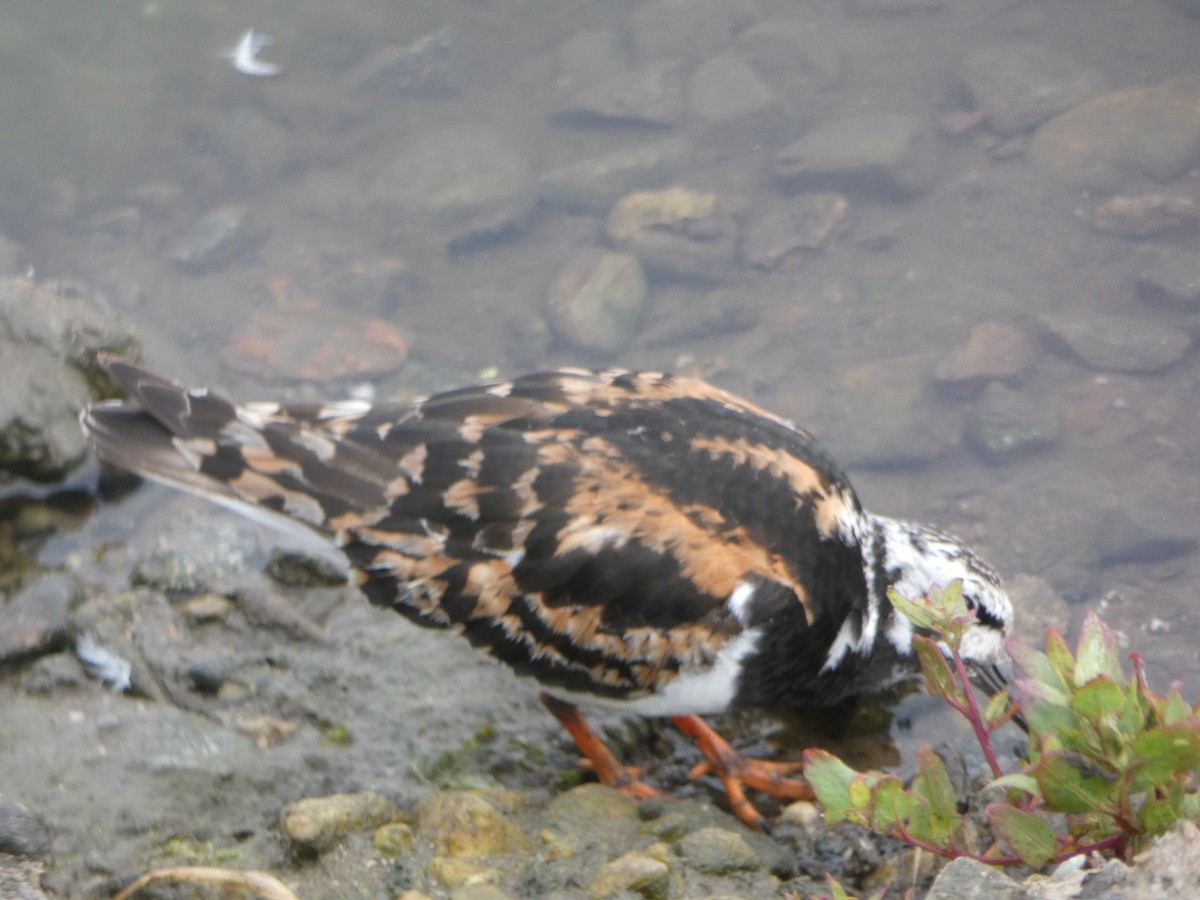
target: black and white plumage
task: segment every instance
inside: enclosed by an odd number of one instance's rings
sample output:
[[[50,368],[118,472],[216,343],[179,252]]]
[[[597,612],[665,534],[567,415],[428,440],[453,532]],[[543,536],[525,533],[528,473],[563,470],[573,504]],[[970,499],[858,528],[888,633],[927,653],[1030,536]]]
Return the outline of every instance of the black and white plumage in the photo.
[[[833,705],[912,671],[911,624],[885,598],[889,586],[914,597],[959,578],[977,619],[964,640],[964,655],[986,666],[998,661],[1013,609],[994,572],[958,541],[933,530],[863,511],[847,479],[807,432],[743,399],[694,379],[656,373],[559,371],[450,391],[413,404],[233,404],[204,390],[191,390],[115,358],[106,363],[129,399],[93,405],[82,417],[85,430],[101,459],[230,505],[290,517],[326,536],[346,553],[359,586],[374,604],[392,608],[421,625],[453,628],[561,701],[604,702],[647,715],[680,717],[745,708],[788,708]]]

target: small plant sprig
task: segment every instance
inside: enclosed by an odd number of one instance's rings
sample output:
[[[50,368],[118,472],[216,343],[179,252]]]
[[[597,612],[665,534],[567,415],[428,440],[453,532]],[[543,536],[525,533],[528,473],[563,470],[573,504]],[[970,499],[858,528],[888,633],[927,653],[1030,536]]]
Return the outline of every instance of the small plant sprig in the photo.
[[[1162,697],[1150,689],[1141,657],[1131,653],[1133,675],[1124,675],[1116,635],[1092,612],[1086,616],[1073,654],[1056,628],[1047,632],[1045,652],[1016,647],[1011,651],[1023,677],[1017,679],[1018,701],[1002,690],[980,707],[959,647],[973,619],[958,582],[915,601],[890,594],[893,605],[927,635],[914,637],[914,646],[928,692],[945,700],[970,722],[994,777],[987,787],[1002,789],[1005,797],[986,806],[988,822],[1006,850],[994,845],[980,854],[968,846],[968,831],[943,762],[926,744],[918,752],[917,774],[908,787],[897,775],[855,771],[828,752],[812,749],[805,754],[805,770],[830,823],[845,819],[947,858],[967,856],[991,865],[1041,867],[1082,853],[1107,852],[1129,859],[1146,837],[1163,833],[1178,821],[1200,817],[1200,710],[1185,703],[1176,689]],[[1029,758],[1015,772],[1003,772],[992,745],[993,732],[1018,715],[1027,726],[1030,740]]]

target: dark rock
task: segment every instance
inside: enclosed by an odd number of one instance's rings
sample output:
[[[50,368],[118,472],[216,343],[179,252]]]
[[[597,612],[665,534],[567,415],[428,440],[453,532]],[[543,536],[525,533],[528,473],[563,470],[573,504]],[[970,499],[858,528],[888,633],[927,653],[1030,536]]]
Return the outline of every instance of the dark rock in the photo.
[[[990,461],[1001,462],[1051,445],[1061,437],[1063,426],[1062,415],[1056,410],[1047,408],[1044,398],[1034,399],[993,381],[986,388],[973,408],[966,422],[966,437],[969,443]]]
[[[848,116],[817,127],[779,152],[772,163],[772,174],[794,190],[818,190],[830,188],[854,195],[878,196],[897,201],[921,194],[933,186],[940,172],[937,150],[929,130],[916,119],[897,114]]]
[[[1086,365],[1098,370],[1137,373],[1153,373],[1163,371],[1181,360],[1192,344],[1191,336],[1181,329],[1146,321],[1140,318],[1094,313],[1080,316],[1043,315],[1041,320],[1050,333],[1067,345]]]

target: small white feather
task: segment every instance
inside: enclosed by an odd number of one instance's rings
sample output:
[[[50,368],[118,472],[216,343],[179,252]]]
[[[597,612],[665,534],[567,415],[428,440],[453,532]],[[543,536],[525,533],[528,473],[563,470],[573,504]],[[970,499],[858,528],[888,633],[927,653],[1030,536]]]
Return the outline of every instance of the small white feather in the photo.
[[[112,687],[115,692],[122,693],[128,691],[132,685],[132,663],[103,645],[93,633],[85,632],[78,637],[75,647],[76,655],[84,665],[89,675]]]

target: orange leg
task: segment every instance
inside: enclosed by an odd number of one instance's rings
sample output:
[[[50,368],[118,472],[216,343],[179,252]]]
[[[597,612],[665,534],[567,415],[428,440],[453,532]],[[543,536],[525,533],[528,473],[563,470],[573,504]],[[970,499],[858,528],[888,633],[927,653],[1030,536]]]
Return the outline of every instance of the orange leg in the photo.
[[[593,771],[602,783],[614,787],[633,799],[645,799],[658,796],[658,792],[640,780],[638,770],[620,763],[591,727],[577,707],[542,692],[540,700],[570,734]]]
[[[766,821],[745,796],[744,787],[749,787],[781,798],[811,800],[816,797],[811,785],[801,779],[786,777],[802,768],[802,762],[776,762],[747,757],[739,752],[698,716],[691,715],[671,718],[680,730],[696,739],[698,747],[705,759],[692,770],[691,777],[695,779],[709,772],[719,777],[724,785],[733,811],[743,822],[759,830],[766,830]]]

